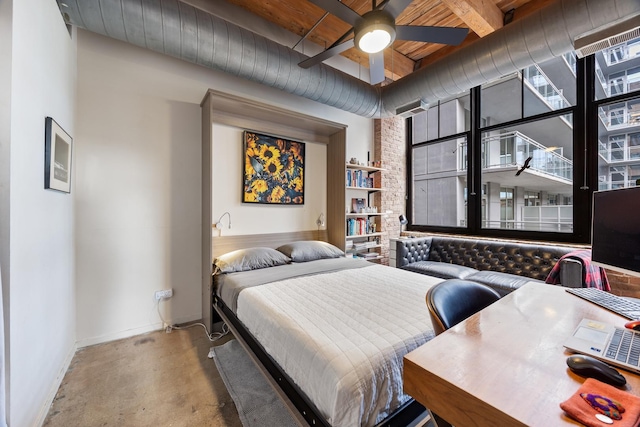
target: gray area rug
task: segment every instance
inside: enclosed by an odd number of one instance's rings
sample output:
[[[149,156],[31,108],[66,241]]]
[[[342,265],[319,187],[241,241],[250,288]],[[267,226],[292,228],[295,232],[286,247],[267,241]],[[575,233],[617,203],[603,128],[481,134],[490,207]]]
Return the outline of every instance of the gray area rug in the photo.
[[[237,408],[240,419],[244,427],[270,427],[274,426],[291,427],[299,426],[292,417],[282,401],[239,343],[234,338],[223,345],[212,348],[215,364]]]

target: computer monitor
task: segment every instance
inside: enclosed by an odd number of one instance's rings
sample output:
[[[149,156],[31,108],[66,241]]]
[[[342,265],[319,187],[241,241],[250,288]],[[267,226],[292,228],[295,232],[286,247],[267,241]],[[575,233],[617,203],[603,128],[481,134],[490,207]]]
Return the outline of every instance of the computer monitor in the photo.
[[[640,186],[634,187],[593,192],[592,249],[592,262],[599,266],[627,274],[640,277]]]

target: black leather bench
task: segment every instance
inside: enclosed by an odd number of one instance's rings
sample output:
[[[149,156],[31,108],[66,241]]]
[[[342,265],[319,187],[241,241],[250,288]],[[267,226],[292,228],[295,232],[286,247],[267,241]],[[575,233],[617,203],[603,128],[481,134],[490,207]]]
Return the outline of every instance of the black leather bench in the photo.
[[[396,240],[396,267],[415,272],[445,279],[463,279],[477,282],[490,286],[503,296],[530,281],[543,283],[551,270],[563,255],[576,250],[569,247],[454,237],[435,236],[400,239]],[[561,281],[564,286],[575,287],[582,287],[582,266],[579,262],[569,259],[562,261]]]

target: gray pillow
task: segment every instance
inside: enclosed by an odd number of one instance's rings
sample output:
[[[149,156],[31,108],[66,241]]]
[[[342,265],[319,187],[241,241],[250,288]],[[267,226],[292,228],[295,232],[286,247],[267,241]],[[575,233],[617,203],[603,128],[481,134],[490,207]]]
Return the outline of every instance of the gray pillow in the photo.
[[[246,271],[281,265],[291,262],[291,259],[283,253],[271,248],[265,247],[256,247],[254,248],[242,249],[230,252],[216,258],[214,265],[223,273]]]
[[[345,256],[344,252],[335,246],[326,242],[320,241],[297,241],[277,247],[277,250],[290,257],[293,262],[304,262],[329,258],[336,258]]]

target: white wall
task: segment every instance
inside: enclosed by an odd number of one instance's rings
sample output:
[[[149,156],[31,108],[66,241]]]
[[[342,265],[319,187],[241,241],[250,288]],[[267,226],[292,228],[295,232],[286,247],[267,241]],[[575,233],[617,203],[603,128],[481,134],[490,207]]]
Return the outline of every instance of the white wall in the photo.
[[[10,136],[11,102],[12,24],[13,6],[12,1],[0,2],[0,58],[4,58],[0,63],[0,115],[0,287],[2,294],[2,326],[0,330],[2,334],[0,338],[2,346],[0,357],[2,361],[0,365],[0,426],[6,426],[7,395],[5,391],[6,379],[9,375],[7,362],[9,358],[9,318],[9,234],[10,166]]]
[[[159,328],[162,324],[155,310],[154,290],[173,287],[175,296],[162,306],[169,321],[178,322],[201,318],[200,192],[201,102],[207,90],[212,89],[254,99],[347,125],[348,150],[365,153],[373,143],[373,124],[370,120],[271,88],[178,60],[88,32],[78,30],[78,108],[76,138],[76,157],[77,333],[79,346],[102,342]],[[214,220],[226,210],[232,210],[233,235],[266,231],[261,227],[256,228],[255,206],[240,205],[241,185],[241,162],[237,157],[242,149],[242,140],[237,138],[240,130],[215,126],[214,132],[228,132],[232,159],[216,154],[213,171],[232,166],[223,179],[228,182],[227,195],[216,194]],[[307,194],[304,208],[286,210],[296,214],[287,218],[302,229],[314,229],[316,219],[325,202],[326,183],[319,166],[312,166],[307,184],[312,180],[320,194]],[[258,220],[285,226],[280,219],[283,209],[263,206]],[[310,143],[310,152],[321,159],[326,154],[323,147]]]
[[[69,133],[74,136],[76,60],[75,43],[69,36],[55,1],[47,0],[22,0],[13,2],[10,141],[10,190],[9,210],[10,232],[10,259],[7,267],[9,292],[9,385],[9,424],[13,426],[35,425],[41,422],[75,350],[74,229],[74,190],[69,194],[44,189],[44,128],[46,116],[51,116]]]
[[[279,233],[279,232],[313,230],[317,229],[316,221],[321,212],[326,214],[326,164],[327,148],[326,144],[305,141],[305,201],[303,205],[280,205],[246,204],[241,203],[243,171],[243,129],[217,124],[213,124],[213,139],[214,165],[212,173],[213,186],[212,191],[212,216],[214,223],[226,210],[230,213],[232,220],[232,229],[227,229],[227,216],[223,220],[223,229],[213,230],[213,236],[224,235]]]

